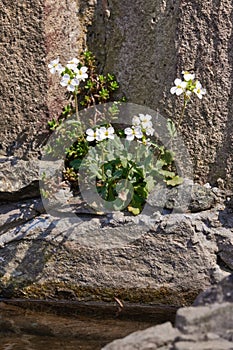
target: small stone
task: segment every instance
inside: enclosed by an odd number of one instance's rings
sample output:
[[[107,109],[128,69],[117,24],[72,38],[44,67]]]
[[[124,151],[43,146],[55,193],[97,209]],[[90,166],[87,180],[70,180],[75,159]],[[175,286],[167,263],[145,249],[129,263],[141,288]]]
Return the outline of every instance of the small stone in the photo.
[[[162,209],[164,208],[172,211],[183,212],[198,212],[207,210],[213,207],[216,203],[216,198],[211,189],[205,187],[197,184],[190,184],[187,180],[184,183],[178,186],[171,188],[167,188],[163,186],[156,186],[156,190],[151,193],[147,201],[148,204],[153,207]]]

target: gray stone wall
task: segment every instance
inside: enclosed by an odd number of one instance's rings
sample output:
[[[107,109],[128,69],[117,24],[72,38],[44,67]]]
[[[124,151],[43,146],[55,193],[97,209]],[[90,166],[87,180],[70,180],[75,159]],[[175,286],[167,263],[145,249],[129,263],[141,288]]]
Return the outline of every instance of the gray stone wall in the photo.
[[[13,155],[25,158],[38,155],[38,150],[46,137],[46,130],[47,120],[59,115],[65,103],[64,90],[58,88],[58,80],[50,75],[47,66],[50,61],[59,56],[61,60],[66,60],[78,54],[84,46],[82,21],[78,21],[78,9],[76,0],[59,1],[53,0],[22,0],[18,1],[0,0],[1,34],[0,59],[1,81],[0,89],[1,99],[0,136],[0,152],[4,155]]]
[[[233,5],[231,0],[217,1],[184,0],[180,1],[168,0],[97,0],[70,0],[64,1],[40,0],[13,2],[9,0],[2,1],[0,3],[0,12],[2,24],[1,62],[0,67],[2,73],[1,96],[0,139],[2,153],[26,157],[36,151],[44,138],[46,121],[59,114],[64,101],[63,89],[58,89],[58,82],[48,74],[47,65],[51,59],[58,56],[63,60],[78,54],[87,45],[95,54],[100,62],[100,70],[115,73],[121,85],[121,90],[126,96],[129,102],[145,105],[159,111],[165,117],[179,118],[179,101],[169,93],[173,82],[183,69],[194,69],[197,76],[207,90],[207,94],[202,101],[197,100],[189,106],[182,128],[183,135],[195,167],[195,179],[201,182],[211,181],[214,185],[219,177],[227,180],[228,187],[232,187],[233,144],[232,140],[233,120],[232,93],[233,69]]]
[[[109,0],[110,17],[103,18],[97,11],[89,39],[89,45],[97,54],[103,64],[106,71],[110,70],[115,72],[122,86],[122,90],[130,102],[144,104],[160,112],[164,117],[168,116],[177,119],[179,115],[180,104],[176,98],[170,94],[170,88],[175,78],[180,75],[182,70],[194,70],[197,77],[207,89],[207,94],[202,101],[196,99],[195,103],[190,104],[182,128],[182,132],[195,167],[195,179],[201,182],[210,181],[214,184],[219,177],[227,179],[228,186],[232,186],[233,144],[232,140],[233,120],[232,85],[233,79],[232,69],[233,65],[233,39],[232,35],[233,19],[233,5],[231,0],[217,1],[184,0],[180,1],[168,0],[135,0],[134,2],[125,0]]]

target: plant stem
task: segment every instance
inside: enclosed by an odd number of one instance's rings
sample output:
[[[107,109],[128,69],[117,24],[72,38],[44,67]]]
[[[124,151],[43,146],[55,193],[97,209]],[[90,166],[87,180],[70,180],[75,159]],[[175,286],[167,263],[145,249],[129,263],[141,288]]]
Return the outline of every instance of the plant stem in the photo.
[[[184,95],[184,100],[182,109],[179,120],[178,119],[177,130],[180,128],[181,123],[183,120],[185,111],[188,101],[187,97],[185,96]]]
[[[105,158],[105,149],[102,143],[101,147],[102,145],[101,149],[102,147],[102,160],[101,158],[102,162],[102,180],[105,181],[106,181],[106,178],[104,170]]]
[[[75,90],[74,94],[75,106],[75,110],[76,118],[79,124],[79,128],[81,136],[81,139],[84,140],[85,140],[84,135],[82,124],[79,116],[78,105],[77,93]]]
[[[80,120],[78,110],[78,105],[77,94],[78,93],[74,92],[75,106],[76,117],[79,122],[80,122]]]

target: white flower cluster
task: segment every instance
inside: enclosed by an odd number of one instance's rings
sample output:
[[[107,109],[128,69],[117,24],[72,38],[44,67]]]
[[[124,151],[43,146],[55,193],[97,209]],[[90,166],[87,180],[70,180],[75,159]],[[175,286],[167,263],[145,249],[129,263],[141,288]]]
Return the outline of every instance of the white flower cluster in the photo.
[[[133,141],[135,137],[136,138],[140,139],[144,136],[144,132],[147,136],[153,136],[154,132],[152,121],[151,122],[152,117],[148,114],[144,115],[145,114],[139,114],[138,116],[134,116],[132,120],[132,126],[131,128],[129,127],[124,130],[125,136],[126,134],[126,139],[131,141],[132,139]]]
[[[194,80],[195,78],[195,74],[187,71],[182,71],[184,81],[180,80],[182,79],[176,78],[174,82],[175,86],[170,89],[170,93],[175,94],[178,96],[182,94],[183,93],[188,97],[190,97],[193,91],[196,94],[200,100],[203,96],[204,95],[206,94],[206,89],[203,88],[201,84],[198,80]]]
[[[126,135],[126,139],[130,141],[134,140],[135,138],[138,139],[142,139],[146,142],[145,138],[147,137],[145,136],[153,136],[154,132],[153,126],[151,121],[152,117],[149,115],[139,114],[139,116],[134,116],[132,119],[132,127],[128,127],[124,129],[124,134]],[[97,141],[102,141],[105,139],[114,139],[115,133],[115,129],[111,126],[107,127],[103,127],[92,129],[90,128],[86,130],[86,132],[87,138],[86,136],[87,141],[91,142],[96,140]]]
[[[62,78],[60,84],[65,87],[67,87],[67,91],[74,92],[76,88],[80,83],[82,81],[86,81],[84,80],[88,78],[87,70],[89,69],[85,66],[82,66],[77,58],[73,58],[72,60],[68,61],[67,65],[64,68],[59,62],[59,58],[57,58],[49,63],[48,66],[49,69],[52,74],[58,73]]]
[[[113,127],[111,126],[109,127],[101,127],[94,130],[90,128],[86,130],[87,138],[86,136],[87,141],[91,142],[92,141],[96,140],[97,141],[102,141],[105,139],[114,139],[114,135],[115,131]]]

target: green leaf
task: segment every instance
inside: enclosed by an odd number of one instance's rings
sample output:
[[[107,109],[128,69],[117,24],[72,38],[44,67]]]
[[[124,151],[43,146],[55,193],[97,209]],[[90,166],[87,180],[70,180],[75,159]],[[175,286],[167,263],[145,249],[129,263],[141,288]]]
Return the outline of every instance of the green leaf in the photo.
[[[132,213],[132,214],[136,216],[136,215],[140,214],[140,209],[136,207],[133,207],[129,205],[128,207],[128,211]]]
[[[174,157],[174,153],[173,152],[169,150],[165,150],[163,154],[162,153],[161,158],[165,163],[166,165],[170,165],[173,161]]]
[[[110,84],[109,88],[113,91],[119,88],[119,84],[115,81],[112,81]]]
[[[115,76],[112,74],[108,73],[107,76],[108,81],[114,81],[115,80]]]
[[[178,176],[175,176],[171,179],[170,180],[166,180],[166,184],[171,186],[175,186],[179,185],[183,183],[183,178],[182,178],[177,175]]]
[[[69,163],[71,167],[75,170],[78,170],[80,167],[82,160],[80,159],[75,159]]]
[[[167,122],[167,128],[171,137],[175,137],[177,136],[177,132],[175,124],[171,119],[168,119]]]
[[[152,191],[155,185],[155,181],[153,176],[149,175],[151,176],[148,176],[145,178],[146,186],[148,193]]]
[[[59,122],[54,119],[50,120],[52,121],[48,121],[48,125],[50,130],[53,131],[59,126]]]
[[[161,169],[160,171],[159,169],[159,173],[165,177],[174,178],[175,177],[175,173],[171,171],[167,170],[165,170]]]

